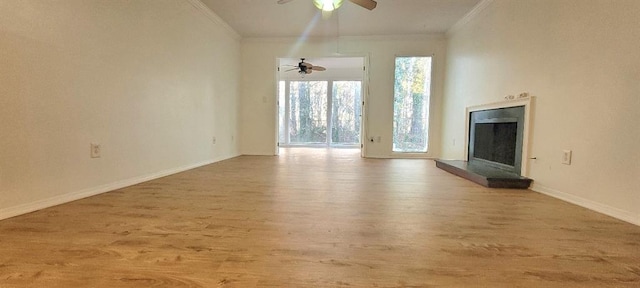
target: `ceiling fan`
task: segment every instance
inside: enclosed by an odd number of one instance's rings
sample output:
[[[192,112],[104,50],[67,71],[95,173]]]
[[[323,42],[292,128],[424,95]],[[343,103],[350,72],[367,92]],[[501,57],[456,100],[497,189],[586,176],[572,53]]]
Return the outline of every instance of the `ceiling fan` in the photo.
[[[314,5],[318,8],[324,11],[330,11],[334,10],[338,8],[343,4],[343,0],[313,0]],[[377,6],[377,2],[373,0],[348,0],[351,2],[364,8],[369,10],[373,10]],[[277,3],[280,4],[285,4],[294,0],[278,0]]]
[[[301,62],[299,62],[297,66],[295,65],[287,65],[289,66],[296,67],[294,68],[283,71],[286,72],[298,70],[298,73],[302,75],[310,74],[314,71],[325,71],[326,69],[325,67],[312,65],[311,63],[305,62],[304,63],[305,58],[301,58]]]

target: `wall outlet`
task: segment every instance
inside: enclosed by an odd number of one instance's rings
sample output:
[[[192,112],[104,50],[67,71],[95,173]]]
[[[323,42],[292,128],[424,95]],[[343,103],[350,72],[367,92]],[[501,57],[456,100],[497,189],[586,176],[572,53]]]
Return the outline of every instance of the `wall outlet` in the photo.
[[[571,150],[563,150],[562,163],[563,164],[569,165],[571,164],[572,152]]]
[[[101,156],[101,148],[100,144],[91,143],[90,146],[90,157],[93,158],[100,158]]]
[[[212,144],[216,144],[217,139],[216,139],[215,135],[213,138],[212,136]]]

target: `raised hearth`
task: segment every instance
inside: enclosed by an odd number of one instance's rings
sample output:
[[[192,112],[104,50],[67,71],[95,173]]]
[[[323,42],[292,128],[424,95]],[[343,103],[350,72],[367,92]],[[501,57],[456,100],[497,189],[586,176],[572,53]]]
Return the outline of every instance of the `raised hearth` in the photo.
[[[496,168],[486,165],[477,165],[466,161],[448,160],[436,160],[436,166],[441,169],[484,186],[492,188],[503,188],[528,189],[532,180],[528,178]]]

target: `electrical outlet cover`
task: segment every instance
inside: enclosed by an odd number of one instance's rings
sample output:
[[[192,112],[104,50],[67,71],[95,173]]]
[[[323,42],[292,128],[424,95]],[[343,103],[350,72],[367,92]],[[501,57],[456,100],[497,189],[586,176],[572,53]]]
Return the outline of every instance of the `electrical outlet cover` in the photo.
[[[572,152],[571,150],[563,150],[563,154],[562,163],[568,165],[570,165],[571,164]]]
[[[101,156],[101,149],[100,144],[96,144],[92,143],[90,145],[90,157],[93,158],[100,158]]]

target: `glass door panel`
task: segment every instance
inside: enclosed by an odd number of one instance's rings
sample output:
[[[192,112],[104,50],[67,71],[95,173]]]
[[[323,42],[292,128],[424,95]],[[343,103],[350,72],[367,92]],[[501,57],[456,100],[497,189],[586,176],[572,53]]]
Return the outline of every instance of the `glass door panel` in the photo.
[[[279,124],[278,131],[278,140],[279,144],[285,144],[288,142],[286,138],[286,132],[288,127],[286,125],[286,98],[285,81],[279,81],[278,94],[278,120]]]
[[[321,144],[327,142],[327,81],[290,81],[290,97],[289,101],[290,105],[289,122],[289,143],[294,144]]]
[[[331,144],[349,145],[360,144],[361,120],[361,81],[334,81],[333,85],[331,107],[332,105],[331,124]]]

